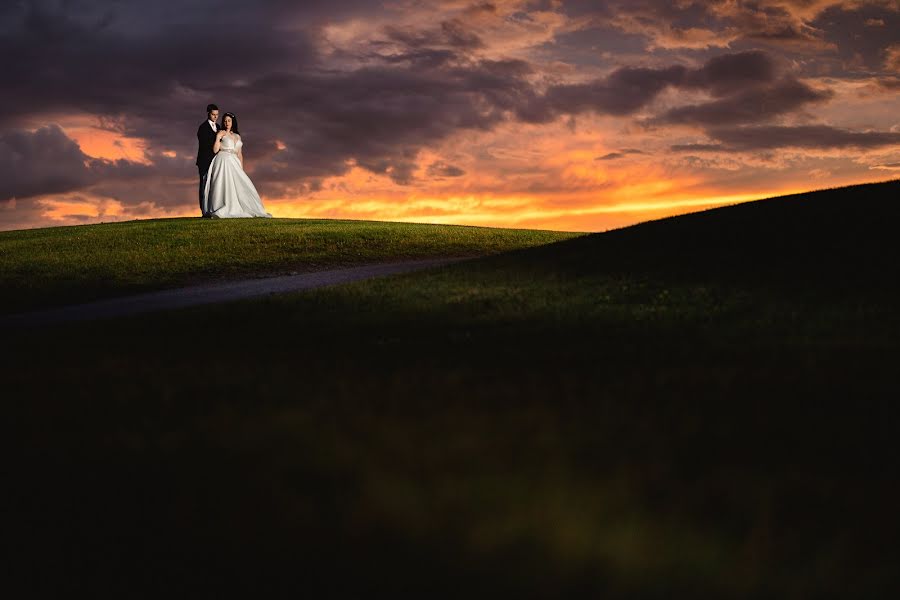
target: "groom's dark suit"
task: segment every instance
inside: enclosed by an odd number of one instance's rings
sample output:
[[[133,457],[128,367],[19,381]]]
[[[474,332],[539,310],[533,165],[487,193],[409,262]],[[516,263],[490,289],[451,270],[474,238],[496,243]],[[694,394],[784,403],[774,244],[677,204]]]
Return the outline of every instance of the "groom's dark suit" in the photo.
[[[197,132],[198,148],[196,163],[200,177],[199,196],[201,211],[203,207],[203,197],[207,172],[214,157],[213,147],[216,140],[216,133],[220,128],[216,123],[216,131],[213,131],[208,119],[200,124]]]

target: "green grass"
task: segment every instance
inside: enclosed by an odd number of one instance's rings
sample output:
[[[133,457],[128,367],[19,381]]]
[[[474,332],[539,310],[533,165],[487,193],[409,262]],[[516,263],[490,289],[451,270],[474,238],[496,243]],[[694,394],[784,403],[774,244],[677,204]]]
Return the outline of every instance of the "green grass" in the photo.
[[[896,358],[900,353],[898,270],[893,251],[897,183],[779,199],[666,220],[417,273],[298,294],[98,324],[73,325],[46,331],[9,332],[5,341],[16,352],[4,365],[13,426],[22,439],[9,486],[13,510],[29,533],[16,547],[32,566],[69,577],[32,579],[36,590],[72,589],[82,585],[151,596],[175,582],[180,590],[313,591],[317,596],[356,597],[382,591],[398,596],[575,597],[889,597],[900,588],[896,472]]]
[[[302,272],[359,264],[448,256],[479,256],[571,238],[579,234],[545,231],[382,222],[289,219],[211,220],[180,218],[27,230],[0,233],[0,312],[11,312],[221,279]]]

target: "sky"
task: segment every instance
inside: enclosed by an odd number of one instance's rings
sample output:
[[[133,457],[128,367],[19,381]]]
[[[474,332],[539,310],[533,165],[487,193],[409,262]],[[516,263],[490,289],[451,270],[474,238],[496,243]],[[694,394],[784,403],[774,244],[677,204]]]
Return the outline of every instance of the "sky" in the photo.
[[[236,114],[244,142],[245,168],[275,217],[346,218],[598,232],[656,218],[774,195],[896,178],[900,172],[900,1],[756,0],[492,0],[153,0],[4,0],[0,5],[0,230],[197,215],[196,131],[210,102]]]

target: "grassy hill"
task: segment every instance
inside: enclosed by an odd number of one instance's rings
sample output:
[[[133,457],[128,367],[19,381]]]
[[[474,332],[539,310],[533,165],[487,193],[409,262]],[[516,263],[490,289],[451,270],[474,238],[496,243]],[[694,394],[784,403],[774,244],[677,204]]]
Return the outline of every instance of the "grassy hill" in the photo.
[[[383,592],[397,596],[622,597],[887,597],[899,590],[896,359],[900,354],[895,231],[899,182],[782,197],[509,252],[429,271],[293,295],[117,321],[4,335],[12,356],[2,365],[17,448],[6,495],[24,535],[13,538],[34,592],[99,589],[152,597],[164,590],[270,593],[305,591],[319,596],[352,597]]]
[[[307,219],[207,220],[196,218],[178,218],[0,232],[0,314],[229,278],[285,274],[361,264],[447,256],[479,256],[571,238],[577,233],[401,223]]]

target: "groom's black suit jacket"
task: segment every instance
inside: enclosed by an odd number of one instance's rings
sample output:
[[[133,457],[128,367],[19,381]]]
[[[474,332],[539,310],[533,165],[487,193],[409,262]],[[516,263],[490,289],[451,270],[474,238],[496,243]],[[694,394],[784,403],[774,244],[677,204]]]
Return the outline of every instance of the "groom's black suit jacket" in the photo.
[[[213,147],[216,140],[216,134],[210,126],[208,121],[205,120],[199,127],[197,132],[198,144],[198,151],[196,163],[200,176],[205,175],[214,156]],[[216,123],[216,132],[221,128]]]

